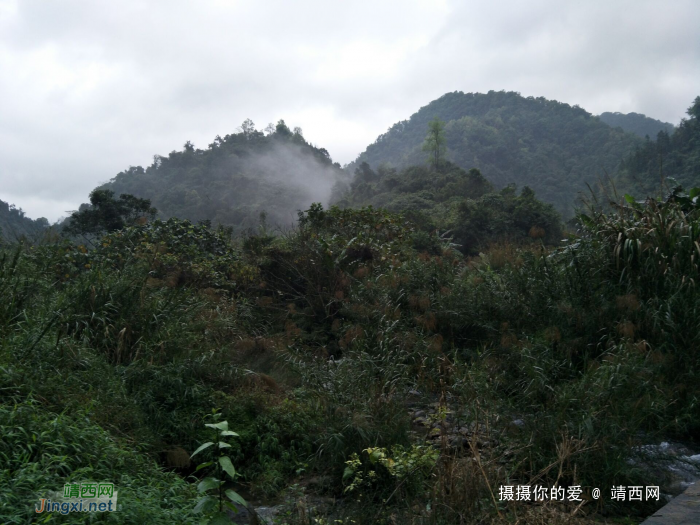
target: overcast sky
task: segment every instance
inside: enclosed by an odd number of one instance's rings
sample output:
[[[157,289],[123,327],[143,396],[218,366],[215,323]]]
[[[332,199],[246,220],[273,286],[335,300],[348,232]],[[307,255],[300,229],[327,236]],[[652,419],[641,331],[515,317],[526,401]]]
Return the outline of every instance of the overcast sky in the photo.
[[[480,92],[505,89],[579,105],[595,114],[605,111],[637,112],[677,124],[700,91],[700,0],[477,1],[421,0],[382,1],[248,1],[210,0],[190,1],[0,0],[0,199],[21,206],[31,218],[45,216],[52,222],[87,200],[90,190],[131,165],[150,165],[154,154],[166,155],[189,140],[202,149],[216,136],[234,132],[244,119],[251,118],[259,129],[283,117],[290,127],[301,126],[307,140],[327,149],[341,165],[351,161],[377,136],[439,96],[449,91]]]

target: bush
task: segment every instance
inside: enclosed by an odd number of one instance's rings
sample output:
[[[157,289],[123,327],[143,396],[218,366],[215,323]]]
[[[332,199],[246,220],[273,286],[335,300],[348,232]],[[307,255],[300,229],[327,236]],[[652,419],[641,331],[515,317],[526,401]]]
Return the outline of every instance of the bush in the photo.
[[[0,441],[0,455],[2,462],[0,473],[0,517],[4,523],[26,523],[36,516],[34,505],[49,491],[62,492],[64,483],[90,480],[112,482],[119,493],[119,511],[101,515],[106,523],[195,523],[194,519],[184,510],[194,503],[195,490],[177,476],[160,470],[150,459],[131,448],[121,445],[102,429],[89,421],[47,411],[37,402],[30,399],[13,404],[6,399],[0,406],[0,430],[4,438]],[[91,514],[73,514],[63,516],[51,514],[52,519],[62,523],[92,523],[94,518]]]

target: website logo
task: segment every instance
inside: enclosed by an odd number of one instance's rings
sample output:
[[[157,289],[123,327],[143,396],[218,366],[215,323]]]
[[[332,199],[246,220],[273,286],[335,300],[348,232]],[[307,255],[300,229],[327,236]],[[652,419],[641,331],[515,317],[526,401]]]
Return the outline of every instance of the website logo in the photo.
[[[64,486],[63,493],[58,492],[50,493],[48,498],[41,498],[35,506],[35,513],[58,512],[64,515],[73,512],[114,512],[118,510],[117,500],[118,492],[114,487],[114,483],[99,482],[85,482],[81,483],[69,483]]]

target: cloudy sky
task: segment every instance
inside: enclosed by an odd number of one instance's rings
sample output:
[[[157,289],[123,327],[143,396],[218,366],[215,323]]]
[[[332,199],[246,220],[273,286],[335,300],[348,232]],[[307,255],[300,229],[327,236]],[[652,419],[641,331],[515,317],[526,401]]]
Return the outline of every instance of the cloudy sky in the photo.
[[[23,208],[32,219],[43,215],[53,222],[86,200],[91,189],[131,165],[150,165],[154,154],[166,154],[189,141],[204,149],[216,135],[234,132],[244,119],[251,118],[260,129],[282,117],[291,126],[301,126],[307,140],[327,149],[335,160],[345,165],[396,121],[404,119],[445,92],[507,90],[577,104],[595,114],[605,111],[638,112],[677,124],[700,90],[700,4],[697,0],[479,1],[423,0],[330,2],[326,0],[266,1],[207,0],[191,1],[0,0],[0,198]]]

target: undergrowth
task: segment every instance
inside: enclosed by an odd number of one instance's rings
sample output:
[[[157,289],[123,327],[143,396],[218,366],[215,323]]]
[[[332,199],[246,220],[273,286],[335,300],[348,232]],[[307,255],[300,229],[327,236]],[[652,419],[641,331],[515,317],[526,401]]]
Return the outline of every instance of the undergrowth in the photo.
[[[139,522],[189,522],[196,499],[188,480],[199,477],[188,457],[205,438],[204,417],[216,407],[239,435],[227,451],[238,473],[237,487],[256,498],[272,498],[288,487],[319,477],[325,480],[315,493],[339,497],[344,504],[315,514],[316,523],[486,523],[498,520],[545,523],[599,516],[645,515],[655,504],[617,505],[606,498],[580,506],[529,506],[498,500],[498,487],[504,483],[596,487],[650,484],[649,473],[638,457],[643,445],[665,438],[692,439],[698,431],[700,296],[697,292],[700,231],[699,191],[675,189],[664,201],[628,202],[613,211],[580,216],[580,230],[558,247],[544,246],[537,231],[520,244],[496,243],[476,257],[464,258],[444,235],[421,231],[400,216],[377,210],[308,209],[295,230],[273,238],[264,231],[232,243],[223,231],[174,219],[110,233],[93,250],[67,241],[39,246],[8,246],[0,254],[0,404],[3,522],[26,523],[42,490],[59,490],[66,481],[91,476],[115,482],[124,512]],[[313,512],[300,503],[288,522],[311,523]],[[418,430],[411,414],[421,409],[430,412],[427,431]]]

